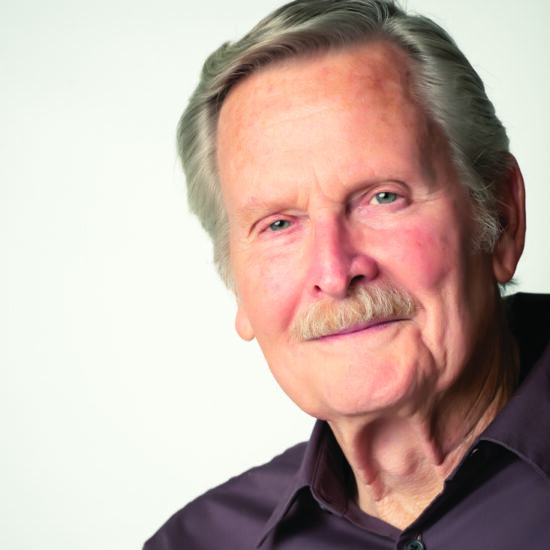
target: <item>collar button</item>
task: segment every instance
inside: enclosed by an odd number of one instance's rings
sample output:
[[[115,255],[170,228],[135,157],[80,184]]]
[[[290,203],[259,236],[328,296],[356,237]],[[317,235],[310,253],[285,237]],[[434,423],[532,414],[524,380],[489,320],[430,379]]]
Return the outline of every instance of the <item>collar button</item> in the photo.
[[[420,541],[415,539],[408,542],[405,546],[405,550],[425,550],[425,545]]]

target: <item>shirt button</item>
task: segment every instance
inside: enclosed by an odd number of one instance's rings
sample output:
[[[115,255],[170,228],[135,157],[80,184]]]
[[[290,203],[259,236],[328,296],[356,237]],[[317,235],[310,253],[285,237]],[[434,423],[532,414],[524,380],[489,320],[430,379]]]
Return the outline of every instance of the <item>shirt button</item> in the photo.
[[[421,541],[417,540],[412,540],[406,544],[405,549],[406,550],[425,550],[425,546],[424,545]]]

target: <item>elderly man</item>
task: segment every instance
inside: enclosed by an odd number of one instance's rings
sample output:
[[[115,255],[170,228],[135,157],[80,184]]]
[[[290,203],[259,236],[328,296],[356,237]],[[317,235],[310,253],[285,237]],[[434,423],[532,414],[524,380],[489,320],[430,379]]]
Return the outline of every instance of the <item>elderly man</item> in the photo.
[[[549,336],[549,312],[544,297],[519,295],[503,302],[498,288],[511,280],[523,248],[525,229],[524,188],[519,166],[509,152],[507,136],[474,70],[446,33],[429,19],[407,15],[389,0],[297,0],[269,16],[239,42],[222,46],[206,63],[200,83],[179,125],[179,139],[192,207],[212,237],[219,271],[236,294],[236,331],[246,340],[256,338],[277,381],[301,409],[319,419],[309,442],[290,449],[266,465],[254,469],[207,493],[175,515],[145,546],[146,550],[283,549],[546,549],[550,544],[550,353],[544,352]]]

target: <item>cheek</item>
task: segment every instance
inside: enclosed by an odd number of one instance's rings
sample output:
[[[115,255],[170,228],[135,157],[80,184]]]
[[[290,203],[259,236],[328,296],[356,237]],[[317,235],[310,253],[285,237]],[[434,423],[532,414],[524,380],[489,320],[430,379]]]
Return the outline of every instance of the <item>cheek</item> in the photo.
[[[287,328],[291,322],[299,299],[299,289],[303,286],[300,282],[297,273],[292,267],[278,262],[265,262],[257,260],[245,262],[246,268],[238,274],[240,296],[248,314],[250,322],[260,344],[264,338],[273,338]]]
[[[409,228],[403,231],[396,247],[388,250],[391,254],[386,261],[393,267],[392,271],[399,279],[402,285],[413,293],[417,290],[438,288],[447,277],[452,268],[461,262],[460,251],[457,257],[457,242],[453,243],[451,235],[417,226]]]

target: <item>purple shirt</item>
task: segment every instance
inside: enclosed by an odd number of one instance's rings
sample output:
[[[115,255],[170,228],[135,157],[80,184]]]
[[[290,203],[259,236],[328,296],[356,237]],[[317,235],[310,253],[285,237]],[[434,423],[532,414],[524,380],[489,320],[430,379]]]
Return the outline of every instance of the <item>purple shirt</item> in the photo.
[[[454,472],[447,478],[443,490],[415,521],[402,531],[361,511],[353,500],[353,475],[328,426],[323,422],[317,422],[310,440],[288,450],[267,464],[250,470],[201,496],[173,516],[145,545],[144,550],[315,550],[423,550],[466,550],[548,550],[550,546],[550,345],[550,297],[518,294],[508,299],[510,326],[519,344],[522,369],[520,385],[513,396],[491,424],[474,443]]]

